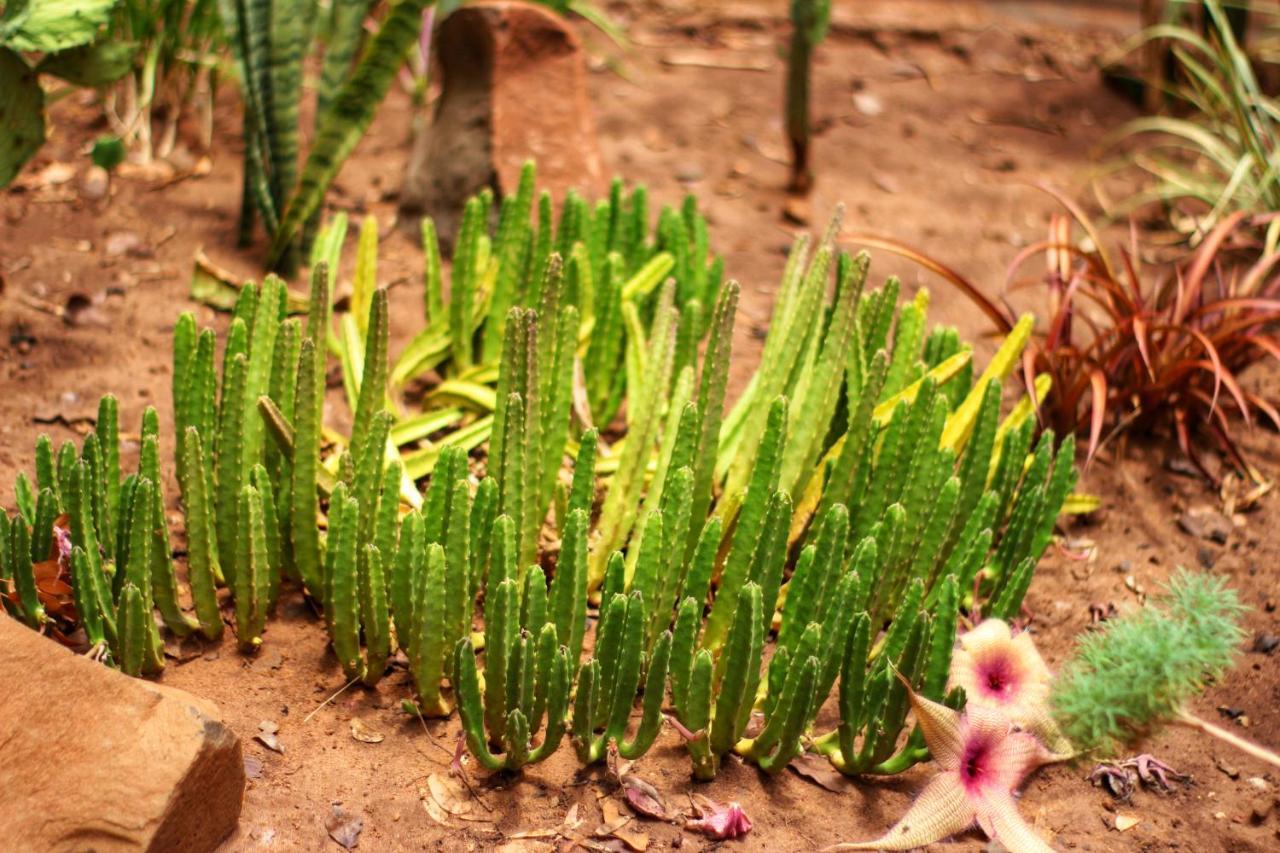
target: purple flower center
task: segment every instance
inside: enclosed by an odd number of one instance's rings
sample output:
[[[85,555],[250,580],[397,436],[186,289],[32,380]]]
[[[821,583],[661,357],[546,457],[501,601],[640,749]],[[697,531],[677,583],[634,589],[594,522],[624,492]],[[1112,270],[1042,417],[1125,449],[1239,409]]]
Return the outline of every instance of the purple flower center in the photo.
[[[1004,655],[987,659],[977,665],[978,685],[989,697],[1003,701],[1009,700],[1017,688],[1019,680],[1011,661]]]
[[[971,792],[976,792],[988,781],[990,773],[991,751],[991,745],[983,739],[969,738],[965,745],[959,769],[961,780],[967,790]]]

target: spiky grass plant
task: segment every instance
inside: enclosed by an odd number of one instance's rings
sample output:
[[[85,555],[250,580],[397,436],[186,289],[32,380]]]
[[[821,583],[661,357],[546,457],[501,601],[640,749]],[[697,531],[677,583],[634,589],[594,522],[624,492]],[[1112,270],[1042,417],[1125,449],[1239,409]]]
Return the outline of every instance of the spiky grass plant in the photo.
[[[1148,27],[1118,48],[1117,56],[1141,49],[1163,57],[1162,46],[1172,55],[1175,77],[1161,93],[1187,109],[1187,115],[1146,115],[1126,123],[1111,136],[1110,143],[1133,140],[1143,143],[1115,167],[1137,172],[1146,179],[1145,187],[1115,203],[1102,195],[1109,214],[1119,218],[1158,205],[1169,229],[1195,246],[1223,220],[1234,213],[1265,214],[1280,209],[1280,175],[1273,166],[1280,151],[1280,105],[1261,86],[1231,18],[1238,8],[1226,9],[1219,0],[1206,0],[1202,6],[1207,14],[1205,35],[1180,23],[1164,23]],[[1259,229],[1265,231],[1264,255],[1271,255],[1280,243],[1280,221],[1273,218]]]
[[[179,124],[193,105],[198,112],[204,145],[211,144],[214,87],[223,35],[216,0],[128,0],[115,4],[109,33],[115,45],[129,45],[138,58],[131,64],[130,73],[105,95],[104,109],[112,134],[144,162],[169,156],[175,148]]]
[[[1110,752],[1166,723],[1178,723],[1214,737],[1275,766],[1280,766],[1280,756],[1194,715],[1186,705],[1230,667],[1246,634],[1239,622],[1246,609],[1223,578],[1178,569],[1160,595],[1153,596],[1143,608],[1120,618],[1107,621],[1100,631],[1083,635],[1071,659],[1062,667],[1049,695],[1053,710],[1066,735],[1078,749]]]

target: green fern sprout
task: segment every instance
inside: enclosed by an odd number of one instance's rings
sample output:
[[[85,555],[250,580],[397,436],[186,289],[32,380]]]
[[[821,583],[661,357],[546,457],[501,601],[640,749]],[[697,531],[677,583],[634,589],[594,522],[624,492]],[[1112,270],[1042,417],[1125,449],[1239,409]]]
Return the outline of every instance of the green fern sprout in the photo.
[[[1110,621],[1098,632],[1086,634],[1054,683],[1050,697],[1053,710],[1065,734],[1078,749],[1110,752],[1166,723],[1179,723],[1220,739],[1278,767],[1280,757],[1192,714],[1186,704],[1229,669],[1246,634],[1239,622],[1246,609],[1223,578],[1179,569],[1161,594],[1152,598],[1143,609]]]

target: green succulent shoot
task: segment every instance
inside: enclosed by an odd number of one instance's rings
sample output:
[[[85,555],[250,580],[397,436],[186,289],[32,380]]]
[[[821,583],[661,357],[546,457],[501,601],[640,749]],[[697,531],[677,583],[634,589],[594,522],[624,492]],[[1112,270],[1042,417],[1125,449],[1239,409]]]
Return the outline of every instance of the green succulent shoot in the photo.
[[[1179,569],[1160,594],[1151,597],[1143,608],[1106,622],[1099,631],[1086,633],[1052,685],[1050,699],[1053,712],[1066,735],[1078,749],[1111,752],[1162,725],[1175,722],[1214,737],[1275,766],[1280,766],[1280,756],[1198,717],[1189,710],[1188,704],[1231,666],[1246,634],[1239,623],[1246,609],[1223,578]]]

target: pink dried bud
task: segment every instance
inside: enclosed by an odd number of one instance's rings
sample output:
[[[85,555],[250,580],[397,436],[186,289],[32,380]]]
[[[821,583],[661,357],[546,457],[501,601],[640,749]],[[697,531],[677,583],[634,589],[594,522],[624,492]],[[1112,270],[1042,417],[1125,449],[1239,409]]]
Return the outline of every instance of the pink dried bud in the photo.
[[[737,802],[730,802],[725,806],[703,797],[698,796],[692,801],[700,817],[686,822],[685,828],[719,840],[727,840],[741,837],[752,830],[752,822]]]

